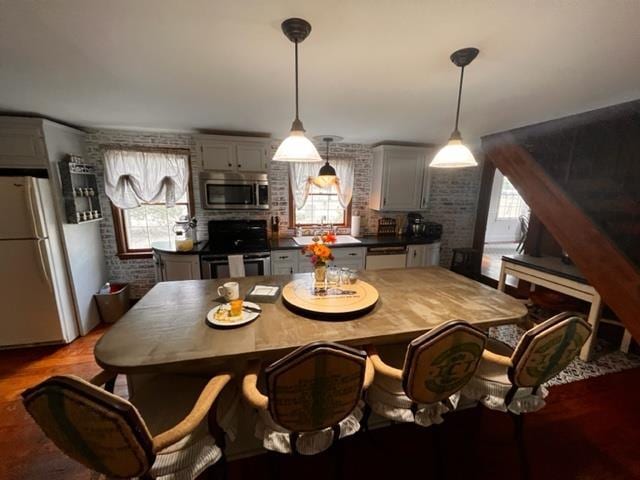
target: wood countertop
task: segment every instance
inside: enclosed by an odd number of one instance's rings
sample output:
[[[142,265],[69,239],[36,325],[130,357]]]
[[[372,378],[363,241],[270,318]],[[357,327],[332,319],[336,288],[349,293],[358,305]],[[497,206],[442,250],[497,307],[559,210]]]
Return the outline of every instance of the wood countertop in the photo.
[[[95,349],[96,361],[105,369],[125,373],[148,373],[189,369],[218,368],[225,363],[256,358],[276,358],[301,345],[319,340],[332,341],[353,345],[394,343],[408,341],[448,320],[463,319],[483,329],[496,325],[516,322],[527,314],[525,306],[513,298],[494,289],[439,267],[362,271],[359,276],[379,290],[380,299],[372,311],[359,319],[340,321],[321,321],[298,316],[283,305],[281,296],[274,304],[262,303],[262,315],[255,322],[233,329],[214,329],[206,325],[205,316],[217,303],[217,287],[228,280],[202,280],[158,283],[97,342]],[[249,277],[238,279],[242,295],[256,284],[286,284],[293,279],[311,275],[296,274],[292,276]]]

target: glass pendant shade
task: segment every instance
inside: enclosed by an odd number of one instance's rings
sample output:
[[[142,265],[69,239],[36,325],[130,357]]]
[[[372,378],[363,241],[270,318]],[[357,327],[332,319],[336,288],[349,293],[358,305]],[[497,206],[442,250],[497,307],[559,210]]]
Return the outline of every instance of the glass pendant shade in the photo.
[[[283,22],[281,26],[283,32],[288,39],[294,43],[295,49],[295,116],[289,136],[281,143],[272,159],[274,161],[312,163],[323,161],[314,145],[304,134],[305,131],[302,122],[299,118],[299,100],[298,63],[298,44],[306,39],[311,31],[311,26],[306,20],[298,18],[289,18]]]
[[[461,68],[460,78],[458,91],[457,106],[454,129],[447,144],[438,151],[429,166],[436,168],[453,168],[476,167],[477,163],[470,149],[463,144],[461,135],[458,129],[460,113],[462,90],[464,75],[464,69],[475,59],[479,52],[477,48],[470,47],[455,51],[450,57],[451,60],[456,66]]]
[[[453,168],[474,167],[478,165],[471,151],[463,144],[461,139],[453,138],[444,146],[440,149],[430,164],[430,167],[439,168]]]
[[[292,130],[289,135],[279,146],[273,158],[274,161],[311,163],[312,162],[321,162],[322,159],[313,143],[305,136],[303,130]]]

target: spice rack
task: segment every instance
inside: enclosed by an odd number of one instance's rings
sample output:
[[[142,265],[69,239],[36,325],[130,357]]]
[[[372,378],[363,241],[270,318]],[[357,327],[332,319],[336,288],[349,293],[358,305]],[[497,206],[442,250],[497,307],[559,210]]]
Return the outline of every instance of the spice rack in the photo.
[[[98,196],[97,179],[94,165],[83,163],[83,158],[75,155],[70,155],[59,163],[59,169],[66,214],[68,223],[76,224],[85,223],[102,220],[103,216]]]
[[[396,234],[396,219],[394,218],[385,217],[378,220],[378,224],[377,235],[380,236],[388,236]]]

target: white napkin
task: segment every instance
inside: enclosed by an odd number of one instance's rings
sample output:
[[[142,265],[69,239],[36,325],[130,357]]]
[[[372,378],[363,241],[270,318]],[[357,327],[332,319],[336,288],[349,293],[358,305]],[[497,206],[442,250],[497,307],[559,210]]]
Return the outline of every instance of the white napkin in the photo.
[[[229,272],[229,276],[232,278],[245,277],[245,269],[244,264],[243,255],[228,255]]]

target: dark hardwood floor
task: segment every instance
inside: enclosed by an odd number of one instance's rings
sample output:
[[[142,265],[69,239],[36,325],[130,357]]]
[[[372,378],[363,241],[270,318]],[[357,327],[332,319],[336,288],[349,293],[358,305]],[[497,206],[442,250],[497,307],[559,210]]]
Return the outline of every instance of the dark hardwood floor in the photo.
[[[531,479],[639,479],[640,474],[640,368],[552,388],[546,408],[525,418],[525,436]],[[62,455],[41,433],[22,408],[19,396],[24,389],[53,374],[72,373],[88,379],[99,370],[93,359],[93,345],[105,330],[101,328],[65,347],[48,347],[0,352],[0,479],[90,479],[92,473]],[[445,478],[456,479],[469,478],[520,479],[520,466],[510,418],[504,414],[478,408],[449,414],[441,430]],[[394,478],[412,471],[424,472],[419,478],[436,478],[434,430],[407,425],[396,425],[343,440],[345,478]],[[283,479],[333,478],[335,454],[331,452],[314,457],[280,458],[280,470]],[[266,455],[229,463],[229,476],[232,480],[268,478],[271,463]],[[116,392],[124,390],[120,382]]]

